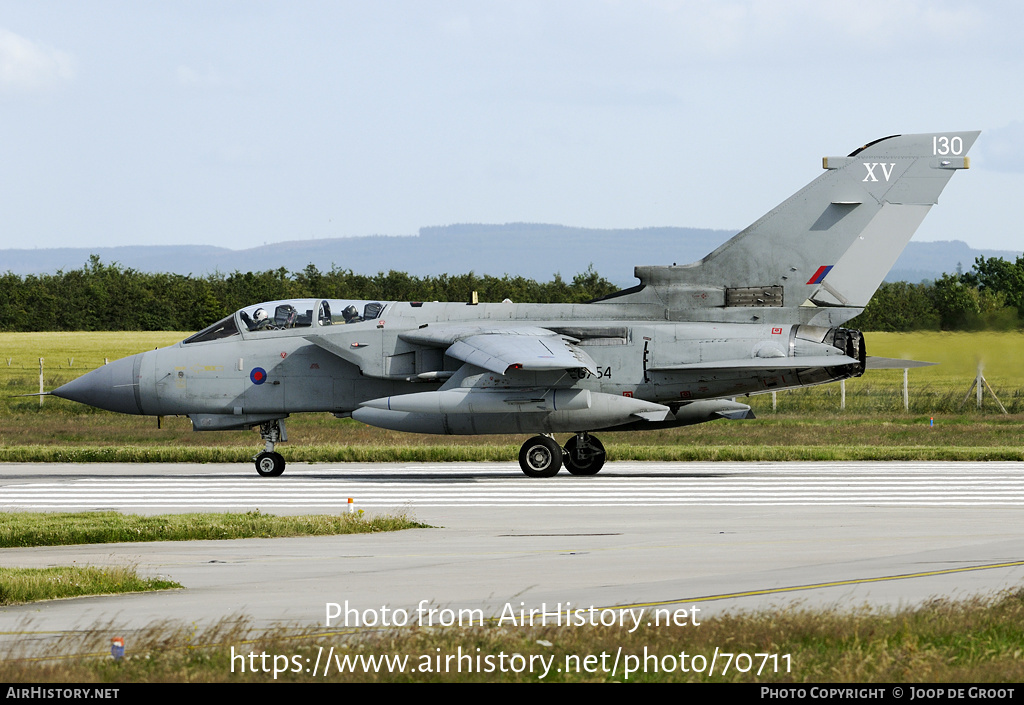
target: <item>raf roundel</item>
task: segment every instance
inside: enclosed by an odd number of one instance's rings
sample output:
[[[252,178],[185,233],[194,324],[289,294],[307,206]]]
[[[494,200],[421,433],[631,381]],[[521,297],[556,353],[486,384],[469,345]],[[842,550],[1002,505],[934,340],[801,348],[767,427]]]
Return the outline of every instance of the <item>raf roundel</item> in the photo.
[[[261,385],[266,381],[267,377],[267,373],[263,368],[257,367],[252,370],[250,374],[250,378],[253,383],[257,385]]]

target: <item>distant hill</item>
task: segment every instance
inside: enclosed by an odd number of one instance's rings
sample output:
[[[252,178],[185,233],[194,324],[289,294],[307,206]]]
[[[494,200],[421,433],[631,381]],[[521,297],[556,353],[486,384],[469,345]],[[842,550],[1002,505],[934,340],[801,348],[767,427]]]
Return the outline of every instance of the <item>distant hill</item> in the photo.
[[[905,281],[916,283],[925,280],[932,280],[944,273],[955,273],[959,265],[964,273],[970,271],[977,257],[1002,258],[1012,262],[1022,255],[1022,251],[1000,250],[982,250],[970,248],[964,241],[910,242],[886,278],[887,281]]]
[[[312,263],[324,271],[336,267],[368,274],[391,270],[402,271],[419,276],[445,273],[512,274],[547,282],[557,272],[567,279],[593,265],[595,270],[613,283],[624,286],[634,285],[634,265],[687,263],[699,260],[733,235],[734,231],[673,227],[656,227],[637,229],[593,229],[544,224],[513,223],[500,225],[464,224],[421,228],[417,236],[372,236],[283,242],[241,250],[194,245],[0,250],[0,270],[23,275],[80,269],[94,253],[103,261],[142,271],[202,275],[214,272],[261,271],[283,267],[295,272]],[[971,249],[965,242],[910,243],[887,279],[918,282],[955,271],[959,262],[967,272],[977,256],[1016,259],[1020,252]]]
[[[688,228],[592,229],[553,225],[516,223],[500,225],[468,224],[421,228],[417,236],[372,236],[283,242],[240,250],[203,246],[145,246],[0,250],[0,270],[24,275],[80,269],[94,253],[107,263],[116,262],[125,267],[145,271],[201,275],[213,272],[260,271],[282,267],[295,272],[312,263],[325,272],[333,267],[371,274],[392,269],[419,276],[446,273],[511,274],[547,281],[557,272],[567,279],[593,265],[601,275],[614,282],[628,286],[634,284],[633,267],[638,264],[683,263],[699,259],[733,235],[730,231]]]

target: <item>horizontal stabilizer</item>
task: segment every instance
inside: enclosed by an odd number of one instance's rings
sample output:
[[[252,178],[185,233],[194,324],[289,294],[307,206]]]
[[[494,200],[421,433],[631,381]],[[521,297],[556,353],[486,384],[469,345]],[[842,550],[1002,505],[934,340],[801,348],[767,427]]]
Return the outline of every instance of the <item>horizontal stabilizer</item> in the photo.
[[[906,369],[938,365],[938,363],[912,360],[868,356],[866,359],[866,369],[870,370],[893,369]]]

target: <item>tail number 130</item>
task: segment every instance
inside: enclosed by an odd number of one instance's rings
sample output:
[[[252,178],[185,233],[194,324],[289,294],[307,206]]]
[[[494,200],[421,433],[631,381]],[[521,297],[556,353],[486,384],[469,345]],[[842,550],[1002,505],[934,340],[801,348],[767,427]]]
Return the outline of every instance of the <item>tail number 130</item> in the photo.
[[[956,156],[962,154],[963,150],[963,140],[958,136],[951,137],[933,135],[933,155],[945,156],[950,155]]]

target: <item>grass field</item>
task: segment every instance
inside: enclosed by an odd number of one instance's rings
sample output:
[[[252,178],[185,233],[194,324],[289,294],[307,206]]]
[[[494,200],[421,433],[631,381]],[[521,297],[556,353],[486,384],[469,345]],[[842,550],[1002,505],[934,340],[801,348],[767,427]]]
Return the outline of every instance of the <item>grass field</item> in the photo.
[[[641,627],[632,632],[620,627],[511,628],[506,625],[462,628],[368,630],[288,629],[257,631],[244,621],[227,621],[205,628],[159,624],[126,639],[124,660],[109,659],[110,631],[100,626],[68,633],[42,657],[23,653],[31,645],[14,643],[0,657],[0,682],[132,683],[185,682],[694,682],[827,683],[961,683],[1020,683],[1024,678],[1021,644],[1024,640],[1024,592],[962,602],[936,601],[918,608],[893,611],[788,610],[762,613],[741,613],[702,619],[700,626]],[[481,668],[456,668],[454,659],[459,650]],[[522,662],[533,657],[536,668],[507,668],[514,653]],[[326,662],[336,667],[343,659],[352,667],[323,673]],[[713,673],[708,672],[715,652],[721,652]],[[448,657],[452,657],[451,668],[442,667]],[[394,662],[406,658],[404,670]],[[503,654],[505,671],[497,670]],[[587,668],[583,659],[592,656]]]
[[[711,460],[718,459],[782,460],[807,459],[1024,459],[1024,333],[926,333],[867,333],[867,348],[871,355],[932,361],[941,364],[909,371],[910,411],[903,411],[902,370],[874,371],[846,383],[846,409],[841,412],[839,383],[780,393],[773,413],[770,394],[744,398],[756,410],[757,421],[717,422],[663,431],[600,434],[611,459]],[[45,389],[51,389],[113,359],[179,341],[187,332],[139,333],[3,333],[0,342],[0,461],[143,461],[248,462],[260,443],[256,432],[193,433],[188,418],[157,419],[113,414],[59,399],[14,396],[38,392],[39,358],[44,357]],[[288,419],[289,442],[278,447],[289,462],[515,460],[522,435],[441,437],[385,431],[325,414],[304,414]],[[1010,415],[1003,415],[986,391],[982,411],[975,410],[975,396],[968,393],[979,364]]]

